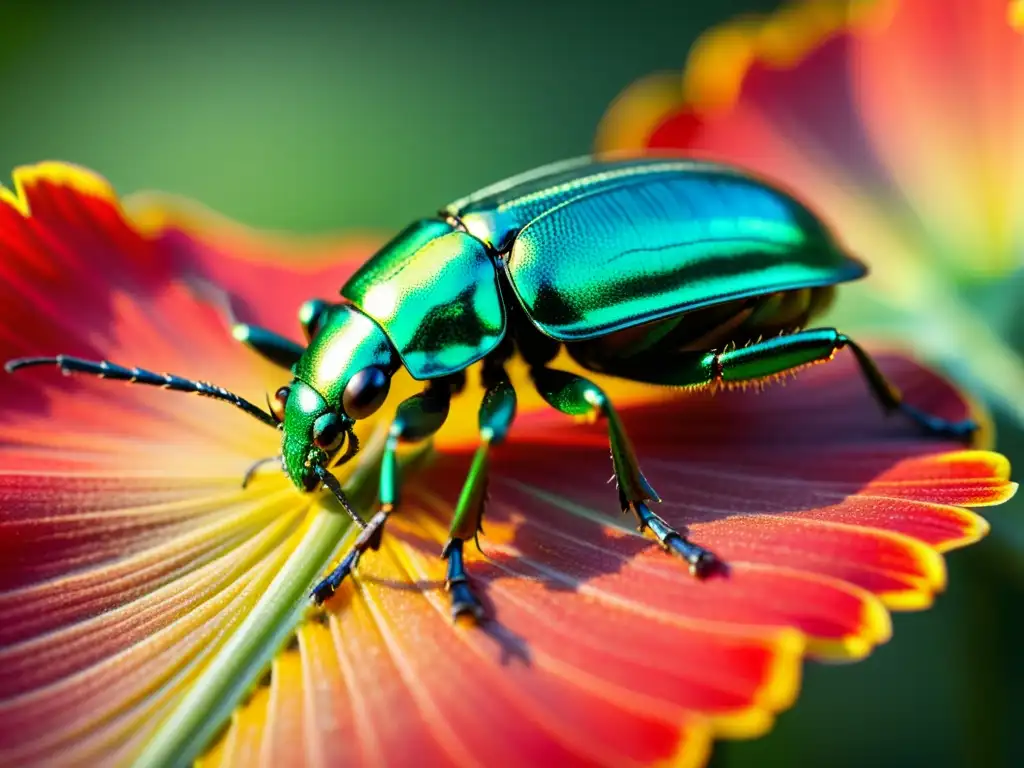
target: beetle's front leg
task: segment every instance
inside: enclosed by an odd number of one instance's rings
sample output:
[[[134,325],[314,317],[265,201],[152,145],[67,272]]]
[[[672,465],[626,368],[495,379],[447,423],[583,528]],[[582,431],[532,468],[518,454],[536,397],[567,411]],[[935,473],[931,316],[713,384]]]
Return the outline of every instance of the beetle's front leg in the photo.
[[[607,419],[614,471],[618,487],[621,508],[624,512],[630,510],[637,516],[640,532],[650,529],[664,549],[675,553],[687,561],[691,573],[696,576],[704,576],[714,569],[718,561],[713,553],[691,542],[649,509],[648,502],[661,500],[641,471],[632,445],[614,407],[603,391],[597,385],[578,375],[547,368],[533,368],[530,373],[539,393],[549,405],[568,415],[581,416],[599,413]]]
[[[382,458],[379,495],[380,509],[368,523],[336,568],[313,589],[311,595],[318,605],[332,596],[344,580],[354,569],[363,553],[368,549],[376,549],[380,546],[381,535],[388,518],[399,502],[400,480],[397,457],[397,450],[400,442],[418,442],[431,436],[442,426],[448,415],[451,395],[449,382],[444,381],[430,382],[425,391],[407,399],[400,404],[390,427]]]
[[[464,541],[478,537],[486,502],[489,447],[503,441],[514,418],[516,409],[516,394],[503,368],[499,366],[485,373],[487,390],[479,411],[479,424],[481,443],[477,450],[458,501],[450,532],[450,537],[441,554],[447,561],[446,587],[450,594],[453,620],[463,615],[470,615],[479,622],[483,617],[483,607],[471,588],[463,562]]]
[[[278,334],[260,327],[242,323],[235,323],[232,327],[232,336],[252,349],[273,364],[290,371],[304,352],[304,347]]]

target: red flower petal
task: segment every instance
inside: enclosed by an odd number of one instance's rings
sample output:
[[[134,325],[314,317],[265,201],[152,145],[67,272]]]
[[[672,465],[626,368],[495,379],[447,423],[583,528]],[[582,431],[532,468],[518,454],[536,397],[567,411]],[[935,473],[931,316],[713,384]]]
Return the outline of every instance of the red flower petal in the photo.
[[[469,552],[469,567],[494,619],[482,628],[453,627],[448,617],[440,550],[470,457],[478,388],[461,398],[432,463],[414,475],[380,552],[369,555],[323,616],[298,626],[296,644],[277,655],[266,687],[258,687],[205,760],[211,764],[374,762],[581,763],[704,762],[712,736],[749,737],[763,732],[795,696],[802,654],[857,659],[890,635],[886,606],[924,606],[944,582],[939,552],[983,536],[985,522],[956,505],[999,503],[1014,491],[1003,458],[922,438],[900,419],[885,420],[845,357],[764,394],[676,395],[602,380],[616,401],[652,482],[666,500],[658,512],[726,559],[728,572],[699,583],[618,515],[603,425],[575,425],[543,409],[523,383],[520,416],[508,444],[496,449],[483,555]],[[220,404],[43,373],[0,378],[5,407],[0,442],[0,760],[18,764],[107,763],[135,757],[258,601],[303,537],[310,503],[273,475],[240,492],[237,481],[249,461],[274,451],[274,437]],[[254,399],[281,379],[230,339],[221,310],[193,289],[196,275],[225,287],[249,318],[284,329],[311,283],[335,286],[355,260],[294,275],[294,266],[246,256],[258,240],[220,222],[203,238],[179,225],[144,226],[125,221],[109,191],[94,177],[54,167],[23,174],[25,201],[0,213],[0,265],[20,286],[0,308],[0,355],[75,352],[215,379]],[[962,417],[967,407],[948,385],[899,356],[881,361],[916,404],[948,417]],[[59,275],[54,293],[42,286],[50,273]]]
[[[137,228],[154,240],[160,252],[170,255],[180,271],[192,271],[229,292],[243,321],[267,327],[298,340],[297,308],[308,298],[322,298],[329,301],[338,301],[340,287],[362,262],[380,246],[380,236],[367,234],[341,237],[311,236],[304,239],[272,233],[259,233],[236,224],[192,202],[171,196],[150,193],[135,195],[127,203]]]
[[[1024,421],[1019,393],[1024,387],[1024,365],[1008,338],[955,287],[955,282],[1007,274],[1019,261],[1024,230],[1017,181],[1024,167],[1024,144],[1020,140],[1021,89],[1013,82],[1024,54],[1017,9],[1005,0],[949,0],[936,5],[929,0],[829,3],[808,0],[785,5],[770,15],[729,22],[705,32],[693,47],[683,74],[642,77],[613,102],[598,129],[597,150],[683,152],[739,164],[791,189],[829,224],[846,247],[869,263],[869,278],[846,291],[868,300],[840,306],[845,319],[878,334],[913,339],[919,354],[965,376],[967,382],[994,403]],[[682,83],[672,95],[667,83]]]
[[[937,4],[924,0],[902,0],[883,32],[857,41],[848,66],[861,120],[866,132],[901,192],[931,231],[936,258],[945,257],[967,275],[1000,275],[1020,263],[1020,244],[1024,236],[1018,187],[1024,166],[1024,145],[1019,134],[1024,108],[1024,35],[1011,26],[1010,5],[1006,0],[951,0]],[[892,51],[899,51],[899,66],[893,66]]]
[[[660,99],[657,109],[637,109],[637,101],[647,89],[645,77],[629,87],[610,107],[598,132],[597,151],[668,151],[729,161],[793,190],[838,231],[845,246],[873,264],[870,280],[886,293],[911,306],[928,292],[921,286],[922,232],[909,222],[903,200],[892,191],[889,177],[859,119],[859,106],[847,73],[859,41],[890,14],[888,2],[851,4],[806,2],[793,4],[762,18],[726,23],[705,33],[691,51],[684,74],[674,76],[683,83],[674,100]],[[887,255],[881,265],[873,261],[878,253]]]

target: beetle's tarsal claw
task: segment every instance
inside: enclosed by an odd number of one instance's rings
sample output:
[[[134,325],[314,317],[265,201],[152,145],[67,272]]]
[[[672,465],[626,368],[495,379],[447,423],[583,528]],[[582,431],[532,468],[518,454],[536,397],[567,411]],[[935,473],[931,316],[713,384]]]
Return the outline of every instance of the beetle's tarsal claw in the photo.
[[[950,438],[969,443],[979,426],[972,420],[950,421],[934,416],[904,402],[900,402],[898,410],[927,432],[936,436]]]
[[[476,624],[485,620],[485,611],[479,600],[475,595],[467,582],[456,582],[448,586],[451,602],[451,612],[453,623],[464,617],[471,618]]]
[[[350,574],[357,564],[361,553],[358,549],[352,549],[329,575],[315,586],[311,593],[312,598],[318,606],[334,595],[337,589]]]
[[[367,524],[360,520],[361,530],[349,551],[334,570],[312,590],[311,596],[318,605],[333,595],[337,589],[356,567],[362,554],[368,549],[377,549],[380,544],[383,529],[391,512],[391,507],[382,507]]]
[[[462,539],[452,538],[446,545],[443,551],[443,555],[447,560],[447,572],[445,585],[451,599],[451,614],[453,622],[463,617],[468,617],[479,623],[485,619],[485,613],[483,605],[474,593],[469,583],[469,579],[464,567],[463,554],[463,543]]]
[[[677,535],[671,535],[664,541],[665,550],[675,553],[688,563],[690,575],[701,579],[711,574],[719,565],[719,560],[713,553]]]
[[[640,532],[650,529],[664,549],[679,556],[688,563],[690,574],[697,578],[704,578],[718,568],[721,562],[712,552],[690,541],[670,526],[659,516],[654,513],[643,503],[638,503],[632,506],[638,519]]]

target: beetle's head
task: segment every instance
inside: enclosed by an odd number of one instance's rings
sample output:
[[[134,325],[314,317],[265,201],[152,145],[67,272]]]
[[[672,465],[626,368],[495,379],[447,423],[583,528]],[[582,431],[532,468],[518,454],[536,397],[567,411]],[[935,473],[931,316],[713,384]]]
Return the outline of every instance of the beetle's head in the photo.
[[[295,377],[290,384],[278,390],[270,402],[271,410],[283,429],[282,456],[285,472],[300,491],[312,491],[322,482],[330,467],[348,462],[358,451],[359,446],[354,431],[355,423],[374,414],[386,400],[392,376],[397,368],[397,357],[387,337],[376,323],[349,305],[322,306],[324,316],[318,320],[316,334],[294,369]]]

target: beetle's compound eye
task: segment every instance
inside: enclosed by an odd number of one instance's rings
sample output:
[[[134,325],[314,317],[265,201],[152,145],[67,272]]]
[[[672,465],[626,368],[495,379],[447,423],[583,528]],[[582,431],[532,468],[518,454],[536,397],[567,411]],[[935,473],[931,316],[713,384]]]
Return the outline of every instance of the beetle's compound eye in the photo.
[[[345,436],[341,421],[338,415],[334,413],[328,413],[320,416],[314,421],[312,434],[314,444],[326,452],[331,453],[339,449],[343,444]]]
[[[380,367],[370,366],[359,371],[349,380],[343,393],[342,402],[345,413],[356,420],[363,419],[371,415],[382,405],[386,398],[390,387],[390,378]]]
[[[285,409],[288,398],[290,394],[290,387],[283,386],[275,392],[274,396],[269,402],[271,412],[277,422],[281,423],[284,419]]]

